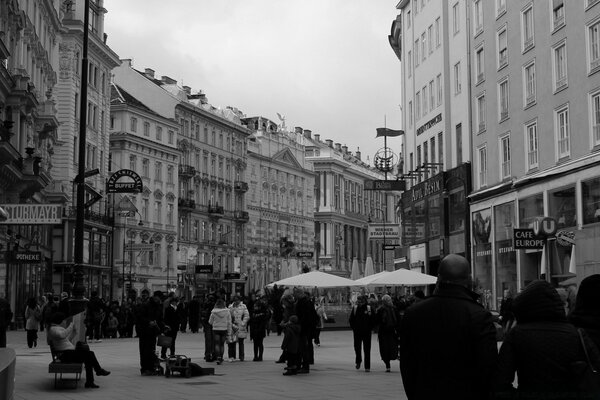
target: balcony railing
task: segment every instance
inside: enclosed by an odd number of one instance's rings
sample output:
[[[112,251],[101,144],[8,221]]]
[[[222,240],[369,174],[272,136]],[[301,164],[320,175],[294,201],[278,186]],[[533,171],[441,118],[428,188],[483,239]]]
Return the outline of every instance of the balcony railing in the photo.
[[[249,189],[249,186],[247,182],[239,181],[235,181],[234,186],[235,191],[246,193]]]
[[[236,211],[234,214],[234,219],[239,222],[248,222],[249,220],[249,213],[245,211]]]
[[[178,201],[178,205],[180,209],[183,208],[195,209],[195,200],[187,198],[179,198]]]
[[[194,167],[190,165],[183,164],[179,166],[179,175],[182,176],[187,177],[191,177],[195,175],[196,171]]]
[[[224,208],[221,206],[212,206],[212,205],[208,207],[208,211],[209,215],[214,216],[223,216],[224,214]]]

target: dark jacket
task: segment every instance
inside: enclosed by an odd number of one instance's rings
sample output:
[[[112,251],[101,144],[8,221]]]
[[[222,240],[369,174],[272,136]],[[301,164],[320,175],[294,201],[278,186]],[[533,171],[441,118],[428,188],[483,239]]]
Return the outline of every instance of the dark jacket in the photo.
[[[4,298],[0,298],[0,328],[4,329],[8,327],[12,321],[13,313],[10,306],[9,302],[5,299]]]
[[[169,305],[164,309],[164,325],[169,327],[169,329],[166,333],[171,336],[176,335],[180,322],[179,317],[176,310],[173,306]]]
[[[458,285],[441,283],[437,287],[433,295],[408,308],[405,312],[400,325],[400,365],[404,387],[409,400],[453,398],[464,400],[476,400],[485,399],[490,390],[492,377],[497,362],[497,350],[496,333],[491,314],[475,301],[476,295],[466,288]]]
[[[595,343],[596,347],[600,349],[600,275],[596,274],[586,277],[581,283],[577,295],[574,308],[569,317],[570,322],[577,327],[584,329],[589,338]]]
[[[563,304],[558,293],[547,281],[533,281],[514,299],[514,308],[517,324],[507,335],[500,350],[497,373],[495,379],[495,394],[503,398],[513,395],[522,398],[542,398],[567,399],[576,393],[578,365],[585,365],[585,354],[576,328],[567,321]],[[589,339],[585,338],[592,360],[596,365],[600,364],[600,357]],[[514,375],[518,373],[518,389],[513,388]]]
[[[299,323],[301,327],[301,334],[309,338],[313,338],[316,332],[316,328],[319,321],[319,318],[314,307],[314,305],[308,296],[304,295],[299,297],[296,303],[296,314],[299,320]]]
[[[147,337],[156,336],[163,331],[164,327],[162,312],[163,312],[161,303],[156,303],[151,297],[150,299],[136,307],[135,314],[136,331],[140,337]]]
[[[261,300],[257,300],[254,305],[249,322],[250,331],[250,335],[251,339],[264,338],[266,335],[266,331],[268,323],[271,317],[271,313],[266,302]]]
[[[282,342],[281,349],[291,354],[297,354],[299,350],[300,340],[300,333],[301,329],[300,325],[294,323],[288,322],[284,324],[284,338]]]
[[[375,311],[369,304],[365,304],[353,306],[349,316],[349,324],[352,330],[358,333],[370,333],[373,327],[375,319]]]

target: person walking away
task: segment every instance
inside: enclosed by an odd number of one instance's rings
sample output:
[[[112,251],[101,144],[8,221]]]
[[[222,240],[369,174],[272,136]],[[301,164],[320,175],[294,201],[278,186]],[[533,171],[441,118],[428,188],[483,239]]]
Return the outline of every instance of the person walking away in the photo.
[[[155,355],[157,338],[164,328],[162,312],[162,292],[155,291],[152,297],[139,305],[136,309],[136,330],[139,341],[139,347],[141,374],[145,376],[156,375],[157,356]],[[148,295],[148,290],[144,289],[141,293]]]
[[[477,295],[470,289],[472,285],[470,264],[463,256],[451,254],[442,259],[439,266],[437,283],[433,295],[407,308],[400,323],[400,368],[404,387],[408,400],[433,399],[446,399],[477,400],[486,399],[490,392],[494,372],[497,360],[496,332],[491,314],[477,302]]]
[[[91,340],[93,339],[97,342],[101,342],[102,335],[101,334],[101,326],[106,314],[105,313],[104,305],[102,301],[99,297],[97,291],[92,291],[91,296],[88,302],[87,307],[87,313],[88,331],[86,336]]]
[[[41,318],[41,310],[35,298],[28,298],[25,312],[26,326],[25,326],[27,338],[27,344],[29,348],[37,347],[38,332]]]
[[[213,331],[212,327],[209,321],[210,316],[215,304],[215,296],[210,293],[200,305],[200,323],[201,321],[204,337],[204,343],[205,347],[204,352],[204,357],[205,361],[210,362],[215,361],[217,357],[214,353],[215,351],[215,343]]]
[[[295,314],[296,300],[290,289],[285,289],[280,297],[279,303],[281,310],[281,318],[279,324],[281,328],[283,333],[283,325],[288,322],[290,316]],[[277,363],[285,363],[286,359],[285,350],[280,356],[276,362]],[[279,336],[279,329],[278,334]]]
[[[182,333],[186,333],[188,314],[188,310],[187,303],[185,302],[183,298],[180,298],[177,304],[177,313],[179,317],[180,325],[179,329]]]
[[[300,337],[301,326],[300,326],[298,317],[295,314],[288,317],[288,322],[283,324],[283,328],[284,338],[282,342],[281,348],[286,355],[287,364],[286,371],[282,374],[286,376],[292,375],[296,375],[297,373],[299,363]]]
[[[45,325],[43,319],[43,315],[45,308],[48,304],[48,300],[47,296],[43,295],[40,298],[39,306],[40,308],[40,317],[39,322],[40,328],[40,332],[44,331],[45,327]]]
[[[386,372],[391,372],[391,360],[396,360],[398,357],[398,339],[399,321],[400,319],[398,311],[394,305],[391,296],[386,294],[387,295],[382,296],[382,303],[378,308],[376,312],[375,323],[378,326],[377,331],[379,346],[380,356],[385,365]]]
[[[233,333],[231,342],[228,345],[228,351],[229,361],[232,362],[236,357],[236,343],[239,347],[239,360],[244,361],[245,356],[244,341],[248,334],[248,329],[247,327],[250,316],[247,307],[241,300],[240,295],[234,295],[233,302],[229,307],[232,318],[232,329]]]
[[[191,300],[188,305],[188,309],[189,327],[192,333],[197,333],[199,329],[200,305],[200,303],[197,294]]]
[[[568,322],[562,300],[559,294],[551,284],[543,280],[530,282],[514,300],[513,309],[518,324],[506,336],[500,350],[496,375],[494,395],[498,398],[515,397],[513,398],[569,399],[598,398],[600,393],[591,393],[581,389],[581,384],[585,382],[583,371],[588,365],[588,357],[595,370],[600,369],[600,353],[591,339],[582,330],[581,337],[576,327]],[[515,372],[518,376],[518,386],[514,388]]]
[[[327,316],[325,311],[324,298],[316,300],[316,305],[315,305],[318,318],[318,323],[316,327],[314,341],[314,345],[320,346],[320,334],[325,325],[325,321],[327,320]]]
[[[177,312],[177,299],[174,299],[174,301],[172,300],[169,305],[165,308],[164,313],[165,335],[172,338],[171,345],[169,348],[171,356],[175,355],[175,343],[177,336],[180,319]],[[167,347],[162,346],[161,351],[161,358],[166,360]]]
[[[253,310],[248,325],[250,329],[250,338],[253,343],[253,355],[254,353],[253,361],[263,361],[264,345],[264,339],[266,335],[267,327],[271,317],[269,306],[264,297],[262,297],[254,301],[253,306]]]
[[[370,371],[370,356],[371,348],[372,330],[374,323],[375,313],[372,309],[371,305],[367,304],[367,298],[364,294],[357,297],[356,303],[352,308],[349,318],[349,324],[352,330],[355,356],[355,369],[361,369],[361,364],[364,360],[365,373]]]
[[[300,326],[301,326],[299,348],[299,354],[300,369],[296,372],[301,373],[310,373],[310,365],[314,364],[314,351],[313,340],[315,336],[316,328],[319,319],[315,309],[314,303],[311,300],[309,293],[298,290],[295,295],[297,299],[296,304],[296,314],[299,320]]]
[[[223,361],[225,339],[232,334],[232,322],[230,310],[226,307],[225,302],[222,298],[217,299],[214,307],[211,311],[208,322],[212,327],[212,331],[214,335],[214,356],[216,357],[217,363],[219,366]]]
[[[58,312],[52,315],[51,325],[48,331],[48,342],[56,353],[61,361],[66,363],[75,362],[79,362],[84,363],[86,374],[86,379],[85,388],[99,388],[94,381],[94,371],[99,376],[108,376],[110,372],[102,368],[99,363],[94,352],[89,350],[88,346],[81,347],[73,345],[69,338],[75,333],[74,325],[72,321],[66,329],[61,324],[66,317],[63,312]]]

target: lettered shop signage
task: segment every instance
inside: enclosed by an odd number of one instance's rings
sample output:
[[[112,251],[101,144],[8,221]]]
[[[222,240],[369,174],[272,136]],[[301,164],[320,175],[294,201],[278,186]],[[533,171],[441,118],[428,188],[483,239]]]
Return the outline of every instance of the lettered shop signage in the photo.
[[[50,224],[61,224],[62,209],[62,205],[48,204],[5,204],[1,207],[6,211],[7,217],[6,221],[3,221],[3,224],[25,224],[29,225]]]
[[[141,178],[135,171],[127,169],[122,169],[113,173],[109,179],[107,183],[107,193],[141,193],[143,189],[143,183]]]

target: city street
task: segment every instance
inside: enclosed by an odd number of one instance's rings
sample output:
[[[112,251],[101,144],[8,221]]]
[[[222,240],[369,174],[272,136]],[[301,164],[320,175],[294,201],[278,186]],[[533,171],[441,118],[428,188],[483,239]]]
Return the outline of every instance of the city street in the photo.
[[[54,388],[54,375],[48,372],[48,364],[51,360],[49,348],[45,343],[45,333],[40,333],[37,348],[27,349],[25,331],[9,331],[8,336],[8,347],[15,349],[17,355],[15,393],[15,400],[43,399],[47,400],[82,399],[139,400],[160,399],[189,399],[198,397],[223,400],[233,399],[361,399],[368,398],[391,399],[406,399],[402,385],[398,362],[393,362],[392,373],[385,373],[385,367],[379,356],[377,336],[373,335],[370,373],[355,369],[351,331],[325,331],[321,333],[321,347],[315,347],[315,362],[309,375],[283,376],[283,365],[274,362],[280,355],[280,345],[283,337],[272,334],[265,339],[264,362],[252,362],[252,342],[246,339],[245,361],[225,362],[221,365],[203,362],[203,334],[182,333],[177,338],[177,353],[186,355],[202,367],[215,367],[215,375],[185,378],[178,375],[168,378],[163,376],[145,377],[140,375],[137,339],[105,339],[100,343],[90,343],[90,347],[96,354],[103,368],[111,371],[111,376],[95,378],[100,389],[84,389],[84,377],[75,390],[71,381],[64,387]]]

